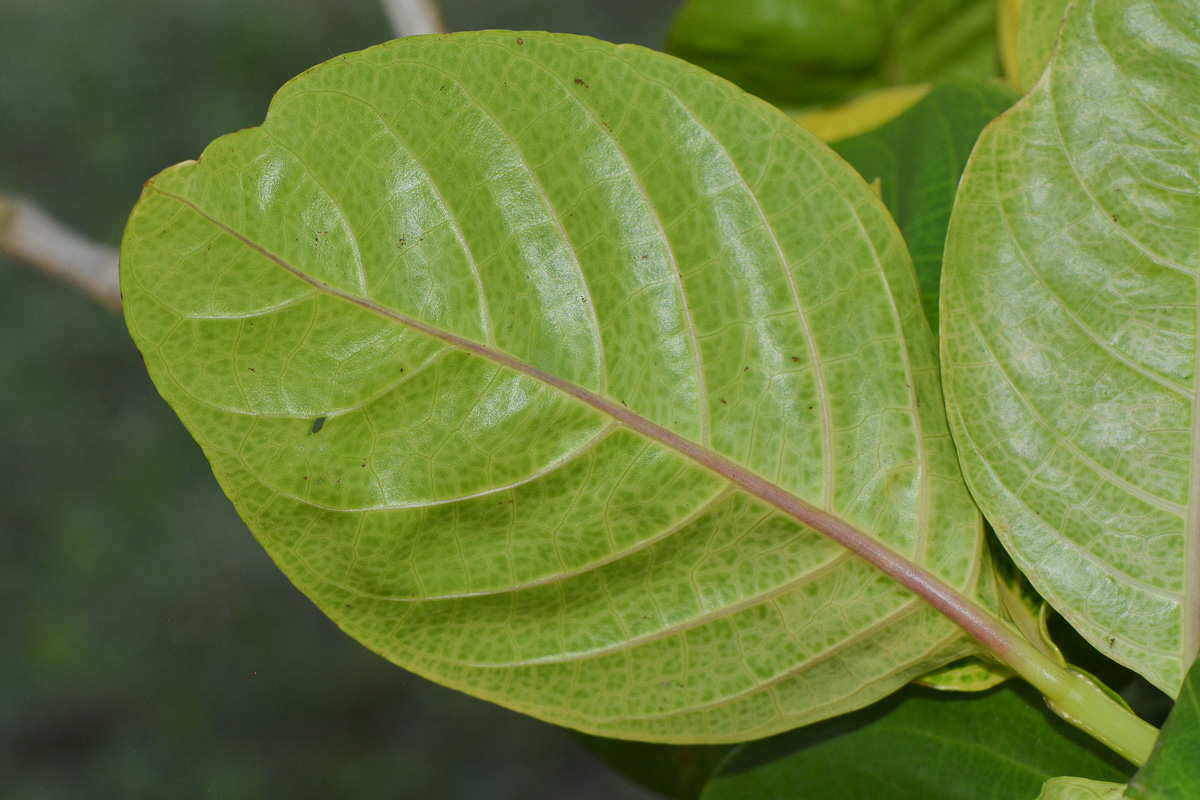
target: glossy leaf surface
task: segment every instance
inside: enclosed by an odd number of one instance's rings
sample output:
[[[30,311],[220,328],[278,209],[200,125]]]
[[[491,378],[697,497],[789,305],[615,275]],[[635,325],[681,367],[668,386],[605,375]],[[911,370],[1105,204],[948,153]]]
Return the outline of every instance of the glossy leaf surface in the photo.
[[[1197,376],[1197,288],[1200,167],[1200,4],[1175,0],[1089,0],[1072,5],[1055,55],[1035,88],[982,136],[964,176],[947,243],[942,302],[942,351],[948,407],[963,466],[974,494],[1007,549],[1041,594],[1100,651],[1137,671],[1174,696],[1200,641],[1200,448],[1200,421],[1195,412]]]
[[[938,85],[926,97],[893,120],[869,132],[833,143],[832,147],[869,182],[879,179],[882,199],[897,222],[907,244],[920,285],[922,305],[935,331],[937,327],[938,298],[944,245],[958,183],[974,145],[984,127],[1011,106],[1016,97],[1010,90],[992,83],[961,81]]]
[[[1190,670],[1175,706],[1165,723],[1150,759],[1131,780],[1126,795],[1134,800],[1187,800],[1200,796],[1200,660]]]
[[[259,539],[292,580],[347,632],[399,664],[454,687],[589,733],[660,741],[715,742],[764,735],[865,705],[975,646],[935,610],[813,528],[848,530],[854,542],[879,542],[970,595],[981,581],[982,526],[959,475],[941,408],[935,353],[903,243],[881,203],[851,169],[781,112],[692,66],[647,50],[552,34],[487,32],[402,40],[324,63],[281,89],[263,126],[228,136],[150,182],[129,223],[121,252],[126,318],[157,385],[204,448],[219,480]]]
[[[878,798],[897,800],[1014,800],[1036,797],[1045,780],[1067,771],[1101,780],[1125,781],[1124,766],[1087,737],[1048,712],[1041,698],[1024,683],[1014,681],[981,695],[954,695],[911,687],[870,709],[744,746],[709,785],[703,800],[862,800]]]
[[[706,68],[773,102],[803,106],[841,101],[856,93],[885,86],[927,82],[949,77],[988,78],[998,72],[994,0],[740,0],[689,0],[679,10],[668,39],[668,51]]]

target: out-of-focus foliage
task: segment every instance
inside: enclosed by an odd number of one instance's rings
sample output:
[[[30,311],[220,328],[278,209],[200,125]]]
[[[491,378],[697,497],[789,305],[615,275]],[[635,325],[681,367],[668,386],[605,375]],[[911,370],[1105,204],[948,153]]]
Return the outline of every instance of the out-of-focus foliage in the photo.
[[[998,73],[995,0],[712,0],[689,0],[681,9],[671,29],[668,51],[702,66],[777,104],[800,106],[837,102],[857,93],[886,86],[928,82],[951,77],[987,78]]]

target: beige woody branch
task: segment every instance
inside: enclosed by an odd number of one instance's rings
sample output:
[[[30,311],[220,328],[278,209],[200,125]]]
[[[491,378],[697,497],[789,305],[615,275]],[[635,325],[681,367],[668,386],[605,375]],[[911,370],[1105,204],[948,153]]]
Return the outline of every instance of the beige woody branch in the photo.
[[[27,198],[0,193],[0,253],[54,276],[87,292],[110,309],[119,310],[121,303],[119,286],[118,251],[113,247],[96,242],[64,225]],[[446,32],[446,27],[434,0],[380,0],[394,33],[399,37]]]
[[[56,220],[32,201],[23,197],[0,194],[0,253],[50,274],[87,292],[111,309],[119,310],[121,304],[118,273],[118,251],[113,247],[93,241]]]
[[[384,11],[397,37],[448,32],[438,9],[433,0],[381,0]]]

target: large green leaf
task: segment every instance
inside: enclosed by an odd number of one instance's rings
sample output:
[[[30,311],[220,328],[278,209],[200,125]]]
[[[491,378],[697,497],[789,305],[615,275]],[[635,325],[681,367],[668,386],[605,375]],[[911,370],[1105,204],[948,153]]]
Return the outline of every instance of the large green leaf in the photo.
[[[1025,684],[1014,682],[980,695],[949,695],[912,687],[871,708],[743,747],[709,784],[703,800],[1013,800],[1033,800],[1046,780],[1067,771],[1097,779],[1125,781],[1125,766],[1100,749],[1091,740],[1050,713],[1041,698]]]
[[[690,0],[681,7],[671,29],[667,50],[729,79],[763,98],[783,104],[800,105],[838,101],[865,90],[886,86],[934,81],[949,77],[987,78],[998,74],[994,0],[710,0]]]
[[[1200,660],[1190,669],[1175,706],[1165,723],[1150,759],[1136,774],[1130,782],[1126,795],[1134,800],[1192,800],[1200,796]]]
[[[121,250],[125,317],[156,384],[203,447],[221,484],[275,561],[337,623],[368,646],[415,672],[543,718],[597,734],[664,741],[717,742],[764,735],[866,705],[932,668],[976,649],[957,627],[875,567],[879,564],[953,614],[959,591],[992,604],[980,519],[963,486],[942,411],[935,352],[904,245],[881,202],[848,166],[781,112],[692,66],[649,50],[551,34],[490,32],[402,40],[326,62],[281,89],[263,125],[216,140],[198,161],[175,166],[150,181],[130,220]]]
[[[942,304],[942,349],[949,414],[969,484],[1000,538],[1039,591],[1100,651],[1135,669],[1173,696],[1200,643],[1200,416],[1195,413],[1197,377],[1197,230],[1200,226],[1200,4],[1192,0],[1079,0],[1068,15],[1056,54],[1030,94],[983,134],[963,178],[947,243]]]
[[[1016,95],[1000,85],[975,81],[955,81],[936,86],[926,97],[892,121],[869,132],[835,142],[832,147],[869,182],[879,179],[882,199],[897,222],[907,244],[920,285],[922,305],[935,331],[937,327],[938,297],[945,239],[958,183],[974,145],[984,127],[1011,106]]]

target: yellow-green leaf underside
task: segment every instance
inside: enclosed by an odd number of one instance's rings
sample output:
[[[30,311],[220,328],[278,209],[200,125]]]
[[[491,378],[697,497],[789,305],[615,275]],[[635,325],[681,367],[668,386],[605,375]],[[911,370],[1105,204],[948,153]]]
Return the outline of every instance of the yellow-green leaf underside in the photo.
[[[897,583],[814,528],[955,588],[992,604],[979,518],[963,486],[941,408],[935,350],[903,243],[880,202],[850,168],[780,112],[698,69],[652,51],[551,34],[487,32],[402,40],[326,62],[281,89],[263,125],[216,140],[198,161],[175,166],[150,181],[130,220],[121,252],[126,319],[156,384],[204,448],[223,487],[276,563],[339,625],[372,649],[424,676],[549,720],[603,735],[670,741],[721,741],[760,736],[864,705],[974,648],[957,627]]]
[[[1200,4],[1193,0],[1078,0],[1067,14],[1055,53],[1032,91],[983,134],[963,177],[947,242],[941,311],[947,404],[968,483],[996,532],[1035,586],[1098,650],[1136,670],[1174,696],[1200,644],[1200,422],[1197,412],[1197,286],[1200,245]]]

